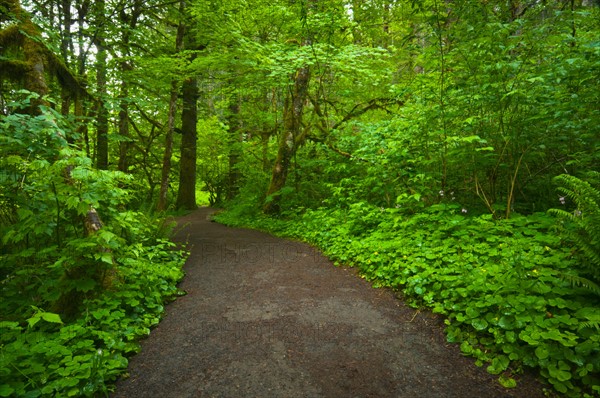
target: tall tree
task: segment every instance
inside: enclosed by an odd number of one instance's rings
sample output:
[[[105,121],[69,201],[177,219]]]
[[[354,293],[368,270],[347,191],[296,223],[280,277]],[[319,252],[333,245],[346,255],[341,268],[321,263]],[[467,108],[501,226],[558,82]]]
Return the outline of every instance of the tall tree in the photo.
[[[294,82],[286,99],[284,108],[283,121],[283,131],[280,137],[277,156],[273,167],[271,181],[267,193],[267,199],[262,210],[266,213],[276,213],[280,211],[280,191],[285,186],[293,156],[303,142],[305,138],[302,128],[302,122],[304,111],[304,107],[308,94],[308,87],[310,80],[310,66],[302,66],[297,71],[294,78]]]
[[[173,78],[171,82],[171,88],[167,120],[167,131],[165,137],[164,153],[163,157],[161,173],[161,178],[159,196],[157,206],[157,211],[164,211],[167,207],[167,196],[171,170],[171,164],[173,148],[173,139],[175,127],[175,121],[178,97],[179,83],[178,78]],[[175,41],[175,48],[178,55],[183,49],[183,42],[185,31],[185,23],[183,17],[185,12],[186,2],[180,0],[179,13],[180,20],[178,24],[177,33]]]
[[[197,208],[196,195],[197,136],[198,106],[199,91],[197,74],[189,73],[184,79],[182,85],[181,139],[179,173],[179,185],[177,194],[176,205],[177,209],[193,209]],[[206,46],[201,40],[203,34],[198,27],[194,25],[189,5],[185,4],[185,10],[182,16],[186,20],[184,31],[184,49],[189,52],[188,61],[192,64],[200,51],[204,50]]]
[[[231,200],[236,196],[239,191],[239,183],[240,173],[238,169],[239,165],[238,164],[241,156],[240,149],[240,143],[242,140],[240,110],[240,100],[239,95],[236,91],[229,100],[228,112],[229,142],[229,146],[230,150],[228,158],[229,170],[226,191],[227,200]]]
[[[108,137],[109,129],[109,116],[106,101],[108,97],[107,84],[107,61],[108,55],[105,34],[105,25],[107,24],[106,11],[106,4],[105,0],[100,0],[95,3],[95,9],[96,35],[94,38],[94,44],[97,50],[96,59],[96,92],[97,96],[96,111],[96,167],[99,169],[108,169],[109,159],[109,141]]]
[[[118,168],[120,171],[127,172],[129,168],[129,152],[132,145],[132,140],[130,136],[129,126],[130,122],[129,117],[129,89],[130,83],[128,82],[127,73],[133,69],[131,58],[131,39],[136,30],[138,24],[138,20],[142,14],[142,8],[143,4],[141,0],[135,0],[131,6],[129,12],[124,6],[119,13],[119,19],[121,35],[119,43],[120,56],[119,65],[121,78],[119,100],[118,124],[119,140],[119,159]]]
[[[197,75],[189,74],[183,79],[182,88],[181,137],[179,172],[179,184],[176,202],[176,208],[181,209],[194,209],[197,207],[196,196],[196,182],[197,132],[198,110],[197,104],[199,95]],[[185,21],[185,25],[183,29],[184,48],[190,52],[189,61],[192,62],[197,56],[198,47],[197,42],[196,31],[192,29],[190,11],[187,4],[183,4],[184,10],[181,16]]]
[[[181,118],[182,122],[181,133],[180,163],[179,174],[179,186],[176,203],[177,209],[194,209],[197,207],[196,198],[196,167],[197,145],[196,141],[197,137],[197,114],[198,86],[196,77],[188,77],[183,81],[182,92],[182,98],[183,104]]]

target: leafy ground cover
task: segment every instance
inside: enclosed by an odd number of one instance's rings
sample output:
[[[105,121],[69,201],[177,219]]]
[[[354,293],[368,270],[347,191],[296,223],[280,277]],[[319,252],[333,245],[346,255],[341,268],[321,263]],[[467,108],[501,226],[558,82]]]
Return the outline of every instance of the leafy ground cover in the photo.
[[[90,158],[69,144],[65,138],[73,129],[66,119],[48,107],[38,115],[13,114],[0,120],[0,250],[0,397],[87,396],[108,392],[111,383],[127,369],[127,356],[138,350],[137,340],[146,335],[161,317],[164,302],[178,294],[176,283],[183,276],[181,268],[187,256],[166,239],[173,227],[157,217],[129,209],[140,207],[134,179],[125,173],[94,169]]]
[[[577,276],[577,258],[569,244],[560,237],[555,219],[541,213],[525,216],[516,215],[507,220],[494,220],[490,215],[468,216],[460,206],[445,204],[435,205],[415,214],[408,214],[400,208],[384,209],[357,202],[344,209],[321,208],[282,218],[250,217],[234,210],[219,215],[217,220],[232,225],[244,225],[267,230],[283,236],[300,238],[318,246],[333,260],[358,267],[363,275],[377,286],[387,286],[402,290],[415,306],[424,306],[446,317],[448,341],[460,344],[464,354],[476,357],[478,365],[485,366],[490,373],[499,375],[499,383],[509,388],[515,385],[514,375],[525,367],[539,369],[541,376],[551,384],[555,390],[568,396],[600,396],[600,299],[593,291],[571,284],[569,276]]]
[[[0,329],[0,396],[93,396],[98,393],[107,393],[110,385],[127,369],[127,357],[138,351],[138,339],[149,334],[150,328],[158,323],[162,315],[164,302],[178,294],[175,284],[182,277],[183,253],[174,250],[171,243],[165,240],[159,240],[152,245],[134,244],[122,247],[118,254],[114,268],[114,280],[111,287],[100,294],[90,294],[81,305],[81,313],[73,319],[63,321],[60,316],[33,306],[23,312],[15,313],[13,308],[18,307],[17,300],[25,301],[18,282],[3,283]],[[14,278],[24,277],[23,273]]]

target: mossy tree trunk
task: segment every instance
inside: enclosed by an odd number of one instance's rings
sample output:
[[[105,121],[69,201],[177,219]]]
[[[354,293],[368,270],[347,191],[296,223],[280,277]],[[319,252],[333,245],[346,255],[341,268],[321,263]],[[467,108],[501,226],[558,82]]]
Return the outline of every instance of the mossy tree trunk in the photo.
[[[239,145],[242,139],[240,116],[240,100],[238,94],[234,94],[230,100],[228,120],[229,130],[229,153],[228,157],[229,169],[226,193],[228,201],[229,200],[233,199],[239,191],[238,182],[239,176],[238,163],[241,156]]]
[[[284,111],[284,127],[282,135],[280,137],[277,156],[273,169],[270,184],[267,193],[267,199],[263,207],[263,212],[270,214],[280,212],[280,191],[285,186],[290,168],[291,161],[299,146],[303,143],[305,136],[302,130],[302,121],[304,106],[308,96],[308,87],[310,79],[310,69],[307,65],[297,70],[291,90],[285,102]]]

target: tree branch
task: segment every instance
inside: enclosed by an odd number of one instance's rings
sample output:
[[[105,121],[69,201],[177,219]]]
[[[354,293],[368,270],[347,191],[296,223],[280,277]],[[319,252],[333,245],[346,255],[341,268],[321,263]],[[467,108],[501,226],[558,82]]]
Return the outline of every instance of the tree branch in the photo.
[[[140,108],[138,104],[134,103],[135,108],[139,111],[143,118],[145,119],[151,124],[157,128],[161,130],[164,128],[164,125],[159,122],[151,117],[144,111]]]
[[[316,99],[309,97],[314,109],[315,114],[318,116],[318,122],[314,125],[324,134],[324,139],[316,136],[307,134],[307,137],[313,141],[321,143],[334,152],[349,159],[355,159],[364,162],[372,162],[369,160],[358,157],[342,150],[334,146],[331,142],[327,140],[330,131],[337,129],[352,119],[360,116],[371,110],[380,109],[390,112],[385,106],[396,104],[400,106],[404,104],[403,102],[392,98],[378,98],[372,99],[366,103],[356,104],[341,120],[334,124],[331,128],[329,127],[324,113],[321,109],[320,104]],[[307,130],[306,126],[304,130]]]

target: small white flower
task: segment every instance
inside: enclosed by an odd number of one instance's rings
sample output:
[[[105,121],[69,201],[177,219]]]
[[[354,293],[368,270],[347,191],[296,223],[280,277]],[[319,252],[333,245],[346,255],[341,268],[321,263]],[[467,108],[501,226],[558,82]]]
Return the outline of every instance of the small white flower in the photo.
[[[461,212],[464,214],[468,213],[468,210],[465,208],[463,208],[462,207]]]
[[[443,197],[444,196],[444,192],[445,191],[441,190],[439,191],[439,195]]]
[[[562,197],[559,197],[559,200],[562,205],[565,205],[566,204],[566,200],[564,196],[560,196]]]

